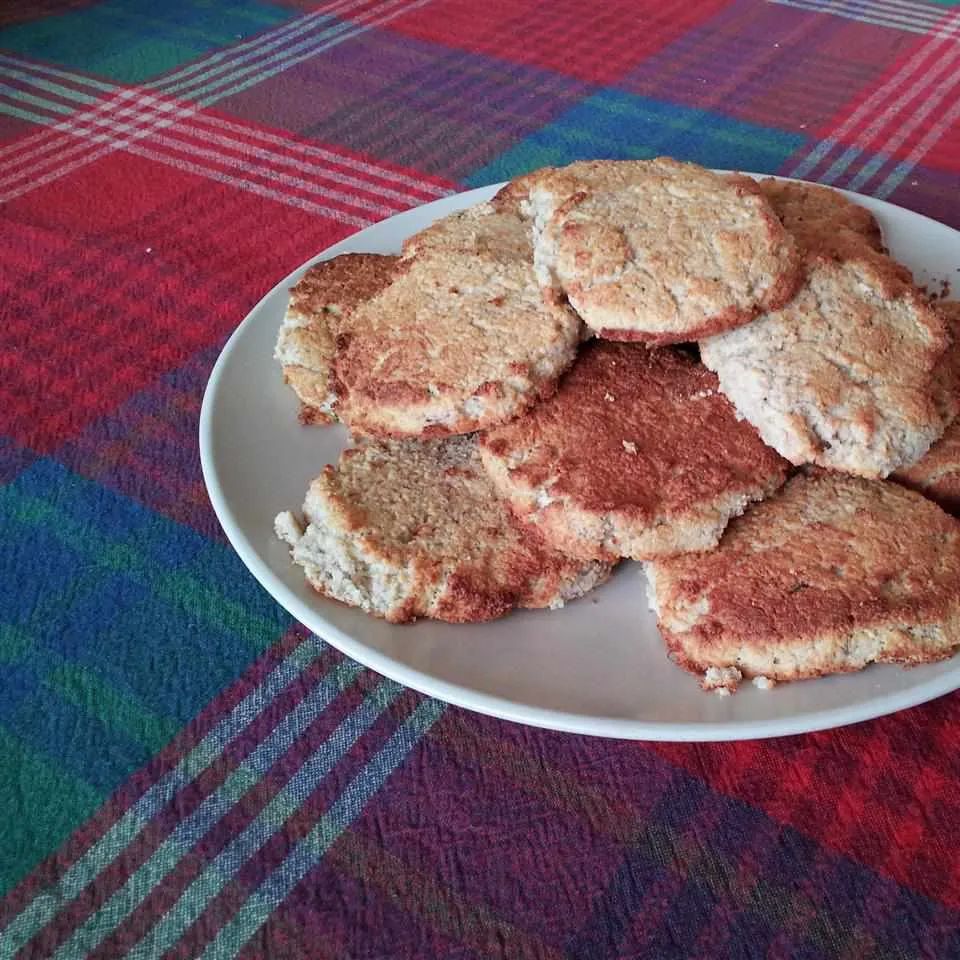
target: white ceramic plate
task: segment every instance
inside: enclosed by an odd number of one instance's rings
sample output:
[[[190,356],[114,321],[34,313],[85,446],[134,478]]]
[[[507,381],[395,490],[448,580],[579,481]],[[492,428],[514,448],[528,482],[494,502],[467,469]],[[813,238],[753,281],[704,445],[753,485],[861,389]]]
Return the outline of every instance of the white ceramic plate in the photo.
[[[273,288],[231,336],[212,372],[201,409],[200,438],[203,473],[213,506],[233,547],[262,586],[298,620],[358,662],[419,691],[472,710],[538,726],[595,735],[654,740],[725,740],[774,736],[834,727],[908,708],[960,687],[960,659],[908,670],[876,665],[861,673],[794,683],[763,692],[746,683],[736,696],[723,698],[702,692],[694,678],[668,662],[646,599],[640,565],[624,562],[608,585],[559,611],[522,611],[491,623],[461,627],[426,621],[392,626],[320,596],[307,587],[300,568],[292,566],[287,549],[273,534],[273,518],[280,509],[299,508],[309,483],[326,463],[335,462],[346,441],[342,427],[300,427],[295,396],[284,386],[272,352],[287,300],[287,291],[311,263],[345,252],[399,253],[402,240],[442,216],[490,198],[498,187],[487,187],[445,198],[378,223],[327,249]],[[878,200],[857,196],[857,200],[877,215],[893,254],[913,269],[919,282],[937,290],[942,279],[960,282],[960,233],[927,218]]]

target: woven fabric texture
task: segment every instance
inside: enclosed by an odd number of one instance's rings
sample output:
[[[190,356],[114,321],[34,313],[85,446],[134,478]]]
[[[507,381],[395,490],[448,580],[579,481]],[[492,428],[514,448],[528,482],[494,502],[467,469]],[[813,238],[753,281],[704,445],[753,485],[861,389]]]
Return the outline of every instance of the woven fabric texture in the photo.
[[[583,958],[960,958],[960,695],[853,728],[778,740],[708,745],[623,743],[536,730],[471,714],[418,695],[357,665],[299,626],[262,591],[229,548],[206,500],[198,463],[197,422],[204,382],[223,342],[264,291],[309,257],[360,228],[448,193],[573,159],[675,156],[708,165],[796,176],[871,193],[960,228],[960,4],[952,0],[611,0],[607,3],[449,0],[164,0],[10,0],[0,5],[0,894],[0,957]]]

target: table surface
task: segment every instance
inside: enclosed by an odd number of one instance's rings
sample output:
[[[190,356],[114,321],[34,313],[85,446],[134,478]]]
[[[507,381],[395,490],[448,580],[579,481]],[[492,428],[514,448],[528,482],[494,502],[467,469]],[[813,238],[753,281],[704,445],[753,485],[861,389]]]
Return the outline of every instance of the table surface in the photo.
[[[359,667],[298,626],[255,584],[226,544],[204,495],[197,454],[197,421],[204,382],[224,340],[262,293],[305,259],[361,227],[440,195],[575,158],[676,156],[709,165],[801,176],[879,196],[960,228],[960,4],[946,0],[676,0],[612,3],[448,0],[339,0],[334,3],[184,0],[9,0],[0,7],[0,543],[0,957],[630,957],[883,958],[960,956],[960,733],[960,695],[847,729],[778,740],[714,745],[624,743],[535,730],[446,707]]]

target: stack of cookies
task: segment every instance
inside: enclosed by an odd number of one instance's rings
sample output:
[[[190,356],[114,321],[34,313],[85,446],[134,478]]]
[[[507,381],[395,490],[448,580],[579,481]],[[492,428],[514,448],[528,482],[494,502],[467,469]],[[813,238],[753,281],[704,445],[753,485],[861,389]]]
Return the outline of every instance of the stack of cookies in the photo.
[[[870,662],[920,663],[947,657],[960,645],[960,523],[946,512],[960,507],[960,348],[954,349],[951,328],[960,324],[960,305],[933,302],[887,254],[874,217],[829,188],[719,174],[663,157],[652,161],[592,161],[531,173],[507,185],[493,200],[440,221],[407,241],[400,257],[350,254],[319,263],[294,288],[275,351],[307,425],[342,421],[355,442],[312,483],[302,511],[278,515],[275,526],[314,589],[396,623],[426,616],[456,623],[492,619],[516,607],[559,607],[603,582],[622,558],[641,561],[669,655],[710,689],[731,693],[745,677],[759,685],[862,668]]]

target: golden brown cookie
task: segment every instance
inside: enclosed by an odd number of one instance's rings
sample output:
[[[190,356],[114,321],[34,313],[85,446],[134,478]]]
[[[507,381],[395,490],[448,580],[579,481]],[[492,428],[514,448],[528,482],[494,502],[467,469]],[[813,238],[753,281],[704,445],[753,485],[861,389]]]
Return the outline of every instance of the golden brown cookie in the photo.
[[[290,300],[276,343],[275,356],[281,363],[285,380],[301,400],[301,421],[318,425],[336,421],[337,394],[330,375],[340,325],[349,321],[349,317],[359,304],[371,298],[389,284],[399,258],[372,254],[345,254],[319,263],[309,268],[291,290]]]
[[[940,385],[941,405],[945,418],[951,422],[942,436],[918,462],[893,473],[893,478],[930,498],[952,513],[960,515],[960,420],[957,416],[957,408],[960,401],[960,302],[942,302],[937,305],[938,311],[948,320],[954,340],[941,365]]]
[[[758,685],[858,670],[873,662],[916,664],[948,658],[960,644],[960,523],[920,495],[894,484],[819,471],[794,477],[778,493],[731,522],[716,551],[657,560],[646,565],[652,598],[671,658],[700,677],[704,688],[732,691],[742,678],[756,678]]]
[[[742,175],[734,175],[729,179],[746,187],[755,189],[767,200],[785,227],[795,237],[802,252],[843,252],[853,243],[863,243],[880,254],[885,252],[881,229],[876,219],[870,211],[850,200],[837,190],[817,184],[768,178],[756,181]]]
[[[483,204],[439,222],[408,241],[391,285],[352,312],[349,325],[341,326],[333,369],[340,398],[338,414],[355,434],[380,437],[422,437],[464,433],[509,420],[554,391],[557,379],[572,364],[581,335],[582,321],[565,305],[544,301],[534,274],[529,224],[515,212]]]
[[[784,482],[790,465],[764,444],[750,425],[737,419],[730,402],[719,392],[715,375],[683,353],[669,349],[651,351],[642,345],[595,341],[585,347],[573,369],[564,377],[556,394],[525,415],[480,437],[481,458],[499,490],[519,516],[539,528],[551,544],[571,555],[584,558],[630,557],[640,559],[714,547],[730,517],[741,513],[749,502],[773,492]]]

